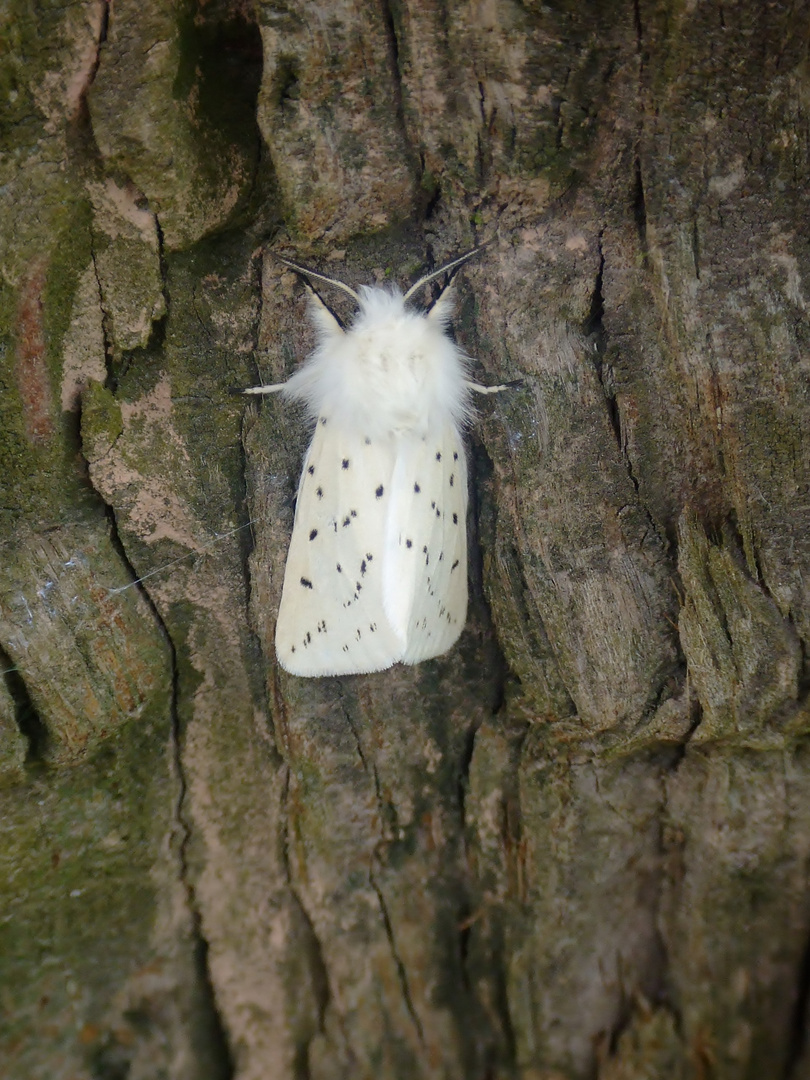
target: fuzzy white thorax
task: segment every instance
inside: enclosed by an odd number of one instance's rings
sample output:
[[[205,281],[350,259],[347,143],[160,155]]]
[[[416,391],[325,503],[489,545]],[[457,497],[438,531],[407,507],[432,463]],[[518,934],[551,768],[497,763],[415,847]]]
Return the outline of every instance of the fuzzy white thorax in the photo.
[[[316,297],[309,308],[320,338],[316,349],[283,388],[285,396],[305,401],[313,417],[322,417],[353,432],[362,432],[368,439],[410,436],[421,438],[437,436],[450,424],[457,428],[468,418],[470,412],[466,357],[447,334],[447,323],[453,306],[449,288],[428,313],[411,311],[399,289],[363,286],[359,290],[359,310],[351,326],[344,330],[328,310]]]

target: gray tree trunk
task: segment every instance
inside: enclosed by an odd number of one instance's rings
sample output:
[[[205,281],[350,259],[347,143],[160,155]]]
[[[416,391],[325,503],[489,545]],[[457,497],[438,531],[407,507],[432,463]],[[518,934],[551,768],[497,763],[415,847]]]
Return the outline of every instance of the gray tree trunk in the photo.
[[[1,513],[0,640],[0,1076],[57,1080],[496,1080],[809,1080],[810,786],[807,644],[810,637],[810,198],[809,5],[741,0],[442,3],[423,0],[176,3],[68,0],[8,6],[0,16]],[[227,389],[285,378],[313,345],[300,286],[270,255],[278,249],[356,285],[390,278],[401,283],[488,238],[495,242],[463,272],[455,330],[481,381],[522,380],[512,392],[484,401],[471,434],[471,612],[459,645],[438,660],[368,676],[301,680],[276,668],[272,641],[298,471],[309,433],[301,412],[271,397],[257,408]]]

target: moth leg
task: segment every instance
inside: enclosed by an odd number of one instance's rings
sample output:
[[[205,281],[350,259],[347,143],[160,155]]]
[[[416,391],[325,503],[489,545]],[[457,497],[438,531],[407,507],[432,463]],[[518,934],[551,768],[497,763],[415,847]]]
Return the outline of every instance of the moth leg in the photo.
[[[278,392],[284,389],[287,384],[285,383],[260,385],[248,388],[236,389],[231,392],[241,395],[266,395]]]
[[[343,333],[343,327],[336,315],[330,310],[320,297],[312,288],[308,282],[304,281],[308,296],[310,312],[313,321],[323,332],[328,333],[337,330]],[[275,384],[268,384],[247,388],[234,390],[233,392],[242,395],[267,395],[282,391],[287,386],[287,382]],[[294,264],[282,259],[281,261],[299,270]],[[338,284],[331,279],[323,278],[331,283]],[[301,273],[308,272],[301,269]],[[323,277],[323,275],[314,275],[318,277]]]
[[[503,384],[491,386],[487,386],[467,380],[466,385],[469,389],[477,393],[485,395],[492,394],[511,389],[522,384],[522,380],[516,380]]]

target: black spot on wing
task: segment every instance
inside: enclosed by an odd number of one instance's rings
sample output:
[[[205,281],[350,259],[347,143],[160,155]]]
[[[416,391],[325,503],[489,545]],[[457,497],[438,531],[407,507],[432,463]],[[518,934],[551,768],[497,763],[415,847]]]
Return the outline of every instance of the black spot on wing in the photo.
[[[316,495],[320,500],[323,496],[323,491],[322,487],[319,486],[316,490]]]
[[[318,530],[313,528],[310,532],[309,536],[309,540],[312,541],[316,538],[318,534]]]
[[[310,465],[307,469],[307,473],[311,476],[314,475],[315,470],[314,465]]]
[[[350,465],[350,462],[348,458],[344,458],[342,461],[342,469],[344,470],[348,470]]]
[[[375,494],[376,498],[381,499],[384,493],[384,488],[381,483],[376,489]]]
[[[442,457],[441,451],[437,450],[435,457],[436,461],[441,461]]]
[[[454,512],[452,516],[452,519],[454,524],[458,524],[458,516],[456,512]]]
[[[416,481],[414,484],[414,493],[420,493],[421,489],[419,484]]]
[[[313,584],[310,580],[302,576],[300,579],[300,584],[304,587],[309,589],[313,589]]]

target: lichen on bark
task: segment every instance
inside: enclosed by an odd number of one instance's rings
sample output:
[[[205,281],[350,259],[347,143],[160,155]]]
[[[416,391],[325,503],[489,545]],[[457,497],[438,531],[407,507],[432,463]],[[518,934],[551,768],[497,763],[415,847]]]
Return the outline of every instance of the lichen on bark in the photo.
[[[743,1078],[807,1073],[807,904],[808,380],[808,213],[807,12],[787,4],[569,3],[279,3],[227,0],[166,6],[73,0],[36,13],[16,3],[2,18],[0,215],[0,521],[0,810],[4,879],[0,930],[0,1056],[10,1077],[334,1080],[338,1078]],[[307,420],[275,397],[247,406],[228,389],[285,379],[315,342],[300,285],[271,253],[292,254],[351,284],[413,281],[422,268],[492,239],[459,280],[455,332],[479,382],[518,382],[481,406],[470,431],[470,618],[456,649],[427,665],[344,679],[298,680],[276,667],[273,636]]]

